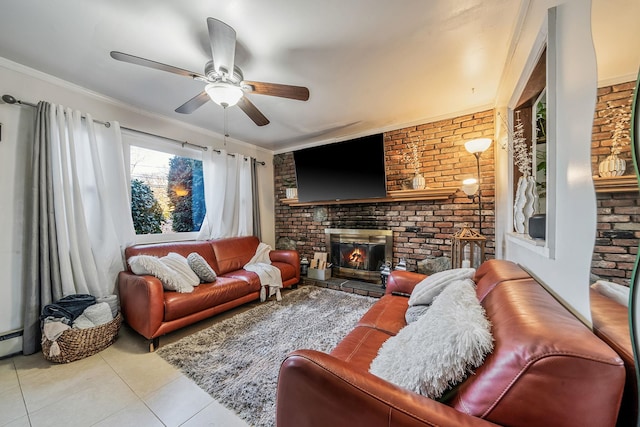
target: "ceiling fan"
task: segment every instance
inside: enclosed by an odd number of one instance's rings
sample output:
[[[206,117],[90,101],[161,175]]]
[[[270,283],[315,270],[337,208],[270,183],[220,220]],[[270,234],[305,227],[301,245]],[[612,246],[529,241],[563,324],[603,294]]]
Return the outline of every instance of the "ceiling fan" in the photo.
[[[245,95],[251,93],[273,96],[305,101],[309,99],[309,90],[305,87],[245,80],[241,70],[234,63],[235,58],[236,34],[234,29],[222,21],[209,17],[207,21],[212,57],[213,61],[208,61],[205,67],[204,74],[197,73],[136,56],[116,51],[111,51],[110,56],[117,60],[147,67],[180,75],[204,82],[206,86],[202,92],[186,102],[175,110],[177,113],[190,114],[210,100],[225,108],[236,105],[259,126],[267,125],[269,121]]]

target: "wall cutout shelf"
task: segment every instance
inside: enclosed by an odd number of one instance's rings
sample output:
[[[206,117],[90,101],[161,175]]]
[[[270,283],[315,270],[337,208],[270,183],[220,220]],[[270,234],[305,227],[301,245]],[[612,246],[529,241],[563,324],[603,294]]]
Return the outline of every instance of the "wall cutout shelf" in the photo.
[[[348,204],[371,203],[383,203],[405,201],[443,200],[447,199],[458,191],[458,187],[443,187],[441,188],[429,188],[422,190],[401,190],[389,191],[387,197],[383,198],[357,199],[311,202],[298,202],[298,198],[292,199],[280,199],[281,203],[291,206],[307,206],[330,205]]]
[[[593,176],[593,179],[596,193],[608,193],[631,192],[638,192],[639,189],[637,177],[634,175],[622,175],[624,176],[606,177]]]

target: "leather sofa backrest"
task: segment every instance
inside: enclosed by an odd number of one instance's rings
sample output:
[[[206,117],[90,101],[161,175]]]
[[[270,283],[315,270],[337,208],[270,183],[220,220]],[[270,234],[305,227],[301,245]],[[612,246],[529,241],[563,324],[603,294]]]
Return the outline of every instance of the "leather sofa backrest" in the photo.
[[[254,236],[227,238],[209,241],[219,268],[215,270],[219,274],[224,274],[228,272],[235,271],[243,268],[246,263],[253,257],[260,242],[258,238]]]
[[[142,244],[130,246],[125,249],[125,258],[128,260],[130,256],[141,255],[150,255],[160,257],[166,256],[169,252],[174,252],[186,257],[193,252],[199,253],[216,272],[220,274],[213,250],[209,241],[186,241],[182,242],[176,242],[166,243],[168,242],[149,244]],[[127,267],[130,272],[130,267],[127,263]]]
[[[532,277],[518,265],[509,261],[492,259],[484,262],[477,270],[474,279],[476,286],[476,295],[481,302],[491,290],[501,283],[508,280],[527,279]]]
[[[626,376],[625,389],[618,419],[618,426],[636,425],[638,417],[638,393],[635,361],[633,353],[629,323],[628,308],[590,288],[590,304],[594,333],[619,354],[625,364]]]
[[[462,412],[486,419],[501,425],[538,426],[557,426],[613,425],[617,415],[625,379],[624,367],[618,355],[569,312],[532,278],[501,281],[484,279],[483,268],[479,269],[480,281],[497,282],[485,295],[482,304],[491,323],[495,349],[480,367],[461,384],[450,405]],[[607,408],[596,415],[589,407]]]

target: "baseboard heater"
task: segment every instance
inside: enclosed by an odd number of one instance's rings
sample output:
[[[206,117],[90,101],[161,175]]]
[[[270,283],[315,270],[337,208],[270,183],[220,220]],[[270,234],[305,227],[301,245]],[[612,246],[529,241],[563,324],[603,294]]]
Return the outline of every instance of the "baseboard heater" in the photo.
[[[10,331],[0,335],[0,341],[3,341],[19,337],[23,335],[23,329],[17,329],[19,330]]]

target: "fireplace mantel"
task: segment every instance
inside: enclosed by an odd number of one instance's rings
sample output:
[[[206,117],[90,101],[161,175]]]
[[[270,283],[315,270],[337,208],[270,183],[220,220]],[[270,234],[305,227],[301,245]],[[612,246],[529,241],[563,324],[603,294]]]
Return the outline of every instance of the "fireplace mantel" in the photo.
[[[379,203],[405,201],[440,200],[446,200],[458,190],[458,187],[443,187],[439,188],[429,188],[422,190],[403,190],[389,191],[386,198],[356,199],[327,201],[309,202],[298,202],[298,198],[286,199],[280,199],[281,203],[291,206],[309,206],[328,205],[351,204],[374,203]]]

